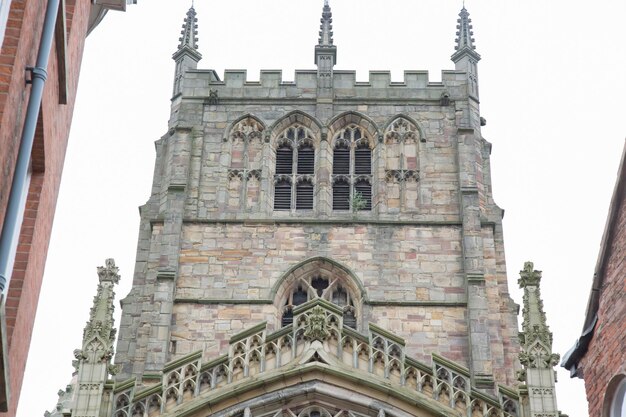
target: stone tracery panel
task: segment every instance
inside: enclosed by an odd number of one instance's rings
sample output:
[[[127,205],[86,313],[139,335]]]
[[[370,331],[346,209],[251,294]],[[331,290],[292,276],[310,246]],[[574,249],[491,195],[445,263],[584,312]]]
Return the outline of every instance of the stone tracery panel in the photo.
[[[233,125],[228,135],[225,139],[227,143],[227,150],[230,156],[230,162],[228,172],[228,207],[234,210],[240,210],[242,206],[250,211],[258,208],[263,157],[263,133],[265,128],[261,122],[252,116],[243,118]]]
[[[403,117],[398,117],[385,129],[384,138],[386,155],[385,162],[385,178],[387,185],[387,205],[390,212],[413,211],[418,208],[419,153],[420,132],[416,125]]]

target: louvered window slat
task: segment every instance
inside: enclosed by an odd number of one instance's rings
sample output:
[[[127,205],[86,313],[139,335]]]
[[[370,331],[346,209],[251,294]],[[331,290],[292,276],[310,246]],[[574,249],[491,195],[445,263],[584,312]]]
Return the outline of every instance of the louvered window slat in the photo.
[[[298,151],[298,165],[297,174],[314,174],[314,149],[309,146],[302,146]]]
[[[313,209],[313,184],[306,182],[296,185],[296,210],[309,210]]]
[[[276,156],[276,174],[291,174],[293,171],[293,152],[291,148],[287,146],[282,146],[277,149]]]
[[[372,196],[371,185],[366,181],[360,180],[355,185],[355,191],[360,193],[362,197],[366,202],[365,206],[361,210],[371,211],[372,205]]]
[[[274,210],[289,210],[291,207],[291,190],[292,188],[290,183],[286,181],[281,181],[275,185],[274,204]]]
[[[334,149],[333,158],[333,174],[349,174],[350,168],[350,150],[346,147],[338,147]]]
[[[363,147],[355,149],[355,174],[371,174],[371,150],[367,147]]]
[[[333,184],[333,210],[349,210],[350,206],[350,200],[349,202],[350,194],[350,187],[348,183],[343,181]]]

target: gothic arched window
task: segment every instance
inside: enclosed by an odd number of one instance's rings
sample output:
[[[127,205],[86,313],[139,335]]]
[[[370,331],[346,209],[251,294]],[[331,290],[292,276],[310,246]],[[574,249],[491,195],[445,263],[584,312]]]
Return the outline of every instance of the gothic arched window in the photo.
[[[343,315],[344,325],[356,329],[357,322],[355,301],[349,289],[337,278],[330,278],[324,275],[312,275],[314,276],[302,277],[296,281],[287,294],[283,306],[281,325],[285,326],[293,323],[293,308],[315,298],[322,298],[340,307],[343,311]]]
[[[286,129],[277,139],[275,177],[274,210],[313,210],[315,164],[315,151],[311,133],[303,126],[296,124]],[[289,184],[289,190],[286,189]]]
[[[333,210],[364,210],[368,211],[372,209],[372,142],[367,135],[365,130],[357,125],[351,124],[337,133],[334,138],[333,147]]]

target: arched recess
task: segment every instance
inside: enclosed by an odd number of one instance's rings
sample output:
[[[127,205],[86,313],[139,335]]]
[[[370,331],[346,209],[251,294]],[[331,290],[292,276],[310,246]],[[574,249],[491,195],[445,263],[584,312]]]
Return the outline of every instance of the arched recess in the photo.
[[[340,307],[344,313],[344,321],[349,327],[356,328],[358,322],[361,322],[363,317],[362,308],[363,303],[366,299],[366,292],[360,280],[346,267],[335,261],[322,257],[315,257],[304,261],[290,268],[277,282],[272,289],[270,294],[279,313],[282,325],[290,324],[289,318],[292,317],[293,308],[315,298],[322,298]]]
[[[225,131],[224,141],[222,145],[222,152],[227,156],[228,200],[226,206],[233,211],[239,211],[242,207],[247,210],[257,210],[260,203],[260,183],[262,179],[264,137],[267,126],[257,117],[250,114],[244,114],[231,123]]]
[[[310,130],[315,140],[314,145],[317,149],[319,146],[319,142],[321,139],[323,127],[320,122],[313,117],[299,110],[295,110],[288,113],[272,124],[269,129],[272,141],[273,143],[278,136],[282,133],[289,127],[295,124],[299,124]]]
[[[369,117],[361,113],[354,111],[349,111],[340,114],[331,119],[328,125],[329,127],[329,136],[334,136],[337,131],[351,124],[355,124],[363,127],[374,140],[373,148],[380,135],[380,131],[376,123]]]
[[[384,125],[382,131],[386,133],[390,128],[393,123],[398,119],[405,119],[409,123],[413,124],[419,133],[419,142],[426,142],[426,137],[423,128],[419,122],[414,118],[403,113],[400,113],[390,118]]]
[[[415,120],[405,115],[397,115],[388,121],[385,127],[383,135],[384,151],[385,186],[386,194],[385,201],[388,213],[394,213],[417,210],[419,197],[418,183],[420,168],[420,144],[423,140],[422,130]]]
[[[260,127],[259,131],[262,132],[266,131],[267,127],[265,123],[258,117],[250,113],[247,113],[235,119],[231,124],[230,123],[227,127],[224,132],[224,136],[223,138],[224,142],[228,141],[231,137],[231,135],[239,123],[247,119],[254,120]]]

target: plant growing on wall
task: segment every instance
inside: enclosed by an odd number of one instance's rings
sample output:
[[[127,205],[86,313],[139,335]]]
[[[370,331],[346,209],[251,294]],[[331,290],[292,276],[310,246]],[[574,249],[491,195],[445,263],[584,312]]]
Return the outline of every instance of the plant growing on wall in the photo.
[[[351,207],[353,212],[356,213],[366,207],[367,203],[366,199],[363,196],[361,192],[357,191],[355,191],[352,197],[351,202]]]

